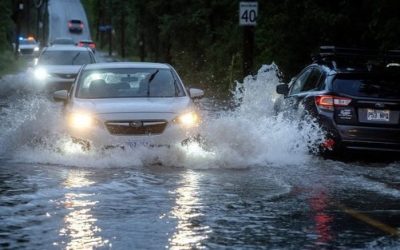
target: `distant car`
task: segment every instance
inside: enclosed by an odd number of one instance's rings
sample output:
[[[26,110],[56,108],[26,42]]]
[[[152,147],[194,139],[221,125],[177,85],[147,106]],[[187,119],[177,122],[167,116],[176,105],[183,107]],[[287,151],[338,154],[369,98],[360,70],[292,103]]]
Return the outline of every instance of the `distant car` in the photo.
[[[68,21],[68,28],[71,33],[82,33],[84,26],[82,21],[77,19],[73,19]]]
[[[38,86],[48,90],[69,89],[71,85],[74,81],[82,65],[95,63],[95,57],[93,53],[90,49],[86,48],[70,46],[63,46],[48,47],[44,48],[39,57],[33,71],[35,82]]]
[[[313,63],[306,67],[293,79],[289,85],[283,84],[277,86],[277,92],[283,95],[277,102],[275,106],[278,111],[289,111],[301,117],[308,115],[314,118],[326,132],[326,140],[321,146],[327,155],[338,155],[346,150],[385,151],[400,152],[400,89],[399,85],[400,73],[400,66],[399,61],[400,51],[377,55],[369,51],[323,46],[320,54],[315,59]]]
[[[18,51],[21,56],[25,56],[34,57],[38,55],[40,50],[40,45],[33,37],[21,38],[23,37],[19,38],[19,46]]]
[[[87,47],[91,48],[94,53],[95,53],[96,45],[92,40],[80,40],[77,44],[77,46],[83,47]]]
[[[203,97],[204,91],[192,88],[186,89],[176,71],[170,65],[157,63],[145,63],[115,62],[113,63],[101,63],[87,65],[83,67],[70,91],[63,90],[55,92],[53,96],[55,100],[66,102],[65,111],[68,130],[73,139],[88,148],[93,146],[97,148],[118,146],[125,147],[148,146],[170,146],[183,141],[196,133],[196,128],[199,123],[199,115],[196,110],[193,99]]]
[[[68,37],[58,37],[56,38],[50,42],[50,46],[65,45],[70,45],[75,46],[76,44],[76,43],[72,38]]]

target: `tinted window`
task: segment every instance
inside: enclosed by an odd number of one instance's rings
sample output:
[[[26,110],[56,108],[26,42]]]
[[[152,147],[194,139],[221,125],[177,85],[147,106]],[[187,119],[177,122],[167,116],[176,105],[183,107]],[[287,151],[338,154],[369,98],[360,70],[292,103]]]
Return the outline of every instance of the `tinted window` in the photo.
[[[338,75],[333,82],[333,90],[337,92],[346,94],[354,96],[365,97],[390,98],[400,98],[400,92],[399,75],[385,74],[374,75],[370,74],[365,74],[363,75]]]
[[[82,72],[78,83],[76,97],[81,98],[86,98],[90,99],[95,98],[116,98],[139,97],[167,97],[184,96],[183,88],[175,79],[172,73],[169,69],[155,69],[125,68],[123,69],[113,69],[91,70]]]
[[[32,45],[36,44],[36,41],[35,40],[31,40],[25,39],[27,40],[21,40],[19,41],[20,45]]]
[[[69,51],[65,50],[67,51],[46,51],[40,56],[39,61],[38,63],[44,65],[80,65],[93,63],[93,59],[88,51]]]
[[[299,93],[302,89],[308,77],[311,72],[311,69],[309,69],[301,74],[295,81],[292,85],[291,87],[290,94],[291,95]]]
[[[316,68],[312,69],[305,82],[301,90],[301,92],[313,90],[316,90],[320,81],[322,73],[321,72],[321,71]]]

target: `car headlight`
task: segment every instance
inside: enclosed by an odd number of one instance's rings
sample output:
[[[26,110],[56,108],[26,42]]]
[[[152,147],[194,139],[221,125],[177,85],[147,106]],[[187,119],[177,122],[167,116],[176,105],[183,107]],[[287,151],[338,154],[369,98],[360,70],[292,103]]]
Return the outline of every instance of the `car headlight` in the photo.
[[[34,71],[34,75],[36,79],[40,80],[44,80],[49,76],[46,70],[42,68],[38,68]]]
[[[200,119],[199,115],[195,112],[191,111],[192,112],[189,112],[182,114],[176,118],[176,122],[187,128],[196,126],[199,124],[200,120]]]
[[[39,51],[39,47],[34,47],[34,51],[36,52]]]
[[[94,125],[94,120],[92,116],[90,114],[86,113],[71,113],[68,117],[68,121],[67,121],[69,126],[76,129],[86,129],[92,127],[93,123]]]

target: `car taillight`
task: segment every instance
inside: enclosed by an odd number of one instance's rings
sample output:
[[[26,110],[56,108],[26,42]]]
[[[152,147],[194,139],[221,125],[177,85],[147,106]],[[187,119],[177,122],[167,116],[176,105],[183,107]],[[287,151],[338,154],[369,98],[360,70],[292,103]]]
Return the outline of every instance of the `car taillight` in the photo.
[[[84,29],[83,28],[83,24],[80,24],[80,28]]]
[[[72,24],[70,23],[68,23],[68,27],[72,27]]]
[[[89,44],[89,47],[93,49],[95,49],[96,45],[95,47],[95,44],[91,43],[93,44]]]
[[[327,95],[323,95],[319,96],[316,96],[315,98],[315,102],[318,107],[324,109],[331,110],[333,111],[335,106],[337,106],[341,107],[349,105],[352,100],[351,98],[340,97]]]

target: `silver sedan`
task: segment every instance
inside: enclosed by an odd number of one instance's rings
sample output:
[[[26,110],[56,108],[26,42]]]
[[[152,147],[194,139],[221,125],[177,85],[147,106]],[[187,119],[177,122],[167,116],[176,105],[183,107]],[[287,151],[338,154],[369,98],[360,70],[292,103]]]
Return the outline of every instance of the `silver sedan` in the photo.
[[[89,64],[83,67],[70,91],[64,90],[56,91],[53,96],[55,100],[65,102],[65,115],[68,131],[71,136],[86,147],[120,146],[125,147],[171,145],[179,143],[192,136],[196,135],[200,118],[193,101],[196,98],[201,98],[204,94],[203,90],[192,88],[186,89],[176,71],[169,64],[151,63],[144,63],[116,62],[110,63]]]

